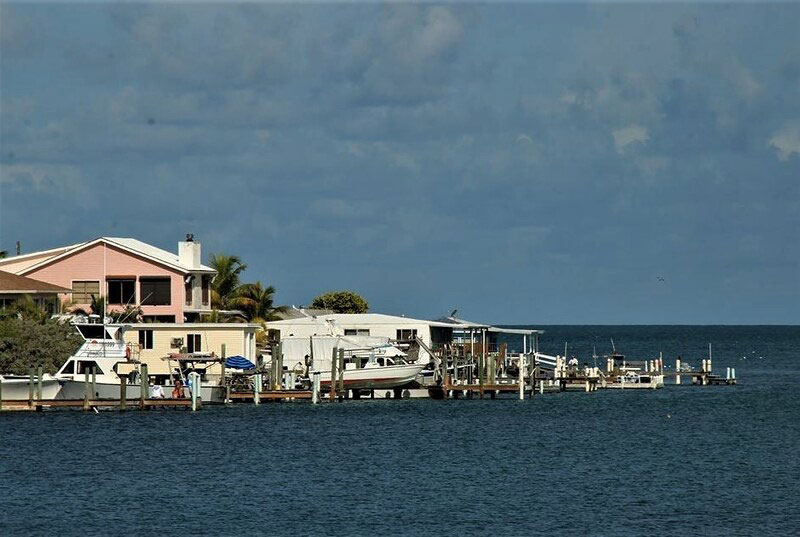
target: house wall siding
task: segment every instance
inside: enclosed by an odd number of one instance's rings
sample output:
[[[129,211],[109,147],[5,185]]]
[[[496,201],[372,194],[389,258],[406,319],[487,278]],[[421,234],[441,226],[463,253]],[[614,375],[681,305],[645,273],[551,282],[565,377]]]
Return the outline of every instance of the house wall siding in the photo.
[[[101,293],[105,296],[107,292],[104,280],[110,277],[122,276],[137,277],[136,291],[137,303],[141,300],[138,277],[169,277],[171,281],[170,286],[170,306],[141,306],[144,315],[174,315],[176,323],[182,323],[184,315],[184,279],[181,273],[109,245],[98,244],[30,272],[26,276],[71,289],[73,281],[92,280],[100,281]],[[60,296],[62,300],[71,300],[71,292]],[[87,309],[90,304],[75,304]]]
[[[167,327],[155,323],[151,324],[135,324],[123,334],[126,344],[139,345],[139,330],[153,330],[153,349],[140,349],[138,357],[142,362],[148,365],[148,369],[151,374],[168,374],[170,367],[167,360],[162,359],[170,354],[180,352],[180,349],[172,348],[171,343],[172,338],[182,338],[185,346],[187,334],[201,334],[201,352],[213,352],[218,356],[222,356],[222,345],[226,344],[226,356],[240,355],[255,363],[255,328],[232,324],[230,328],[223,328],[203,326],[195,326],[187,323],[185,327]],[[207,371],[211,374],[219,374],[220,366],[214,366]],[[172,366],[177,366],[173,361]]]

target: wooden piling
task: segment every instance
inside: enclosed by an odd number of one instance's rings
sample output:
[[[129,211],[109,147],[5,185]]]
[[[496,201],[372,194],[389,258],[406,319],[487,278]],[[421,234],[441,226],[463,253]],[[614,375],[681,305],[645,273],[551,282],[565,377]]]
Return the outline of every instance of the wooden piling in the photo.
[[[221,346],[221,360],[220,364],[221,368],[220,379],[220,384],[223,388],[224,393],[223,396],[223,404],[229,402],[230,388],[226,380],[226,366],[227,348],[224,342]]]
[[[145,401],[148,395],[149,388],[148,369],[147,364],[140,364],[140,408],[143,409],[145,408]]]
[[[526,366],[525,365],[525,357],[524,353],[520,355],[518,365],[518,373],[519,395],[519,399],[523,401],[525,397],[524,390],[524,374]]]
[[[35,372],[32,366],[29,370],[29,406],[33,406],[34,396]]]
[[[198,407],[198,397],[200,389],[200,383],[199,374],[193,370],[189,375],[191,384],[191,410],[196,411]]]
[[[96,398],[97,396],[96,385],[96,367],[92,365],[91,372],[91,388],[92,398]]]
[[[337,372],[338,356],[338,349],[334,348],[332,351],[331,365],[331,369],[330,386],[329,393],[330,401],[335,401],[336,397]]]
[[[261,373],[257,373],[253,376],[254,390],[254,404],[257,405],[260,403]]]
[[[339,363],[339,367],[338,388],[337,386],[338,392],[342,394],[342,396],[346,396],[346,393],[344,387],[345,358],[345,350],[343,349],[339,349],[339,354],[338,359]]]
[[[37,372],[37,400],[40,401],[42,400],[43,384],[43,370],[42,366],[39,366]]]
[[[89,398],[90,384],[89,375],[88,371],[84,370],[84,395],[83,410],[88,411],[90,407],[89,404]]]
[[[125,411],[127,404],[126,397],[127,399],[127,377],[123,375],[120,379],[120,402],[119,407],[120,411]]]
[[[681,369],[681,359],[679,356],[677,359],[676,357],[675,368],[675,382],[676,386],[681,384],[681,377],[680,373]]]
[[[2,382],[0,382],[0,410],[2,410],[3,406],[2,386]]]
[[[319,404],[320,394],[320,379],[321,375],[320,371],[312,371],[312,404]]]

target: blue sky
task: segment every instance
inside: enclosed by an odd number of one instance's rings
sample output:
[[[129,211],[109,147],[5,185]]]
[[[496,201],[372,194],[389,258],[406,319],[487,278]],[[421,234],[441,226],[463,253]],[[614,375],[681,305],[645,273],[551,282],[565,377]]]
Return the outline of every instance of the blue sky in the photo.
[[[248,263],[247,278],[276,285],[278,303],[303,304],[327,289],[352,289],[364,294],[375,311],[427,318],[457,309],[465,318],[498,323],[800,323],[800,4],[737,5],[523,4],[361,5],[3,4],[0,8],[0,249],[12,250],[19,239],[27,252],[107,235],[134,237],[171,250],[187,231],[203,243],[204,252],[238,254]]]

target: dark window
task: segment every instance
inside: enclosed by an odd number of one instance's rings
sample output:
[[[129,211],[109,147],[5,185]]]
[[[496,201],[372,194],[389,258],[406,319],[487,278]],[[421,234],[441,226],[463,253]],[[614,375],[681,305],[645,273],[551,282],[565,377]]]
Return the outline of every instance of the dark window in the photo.
[[[175,315],[146,315],[142,317],[143,323],[175,323]]]
[[[72,301],[77,304],[87,304],[91,303],[93,295],[94,296],[100,297],[100,281],[72,281]]]
[[[153,330],[139,330],[139,344],[141,349],[153,349]]]
[[[187,334],[187,353],[201,352],[201,334]]]
[[[209,304],[211,276],[203,275],[201,280],[202,292],[202,304],[207,305]]]
[[[417,329],[398,329],[396,332],[396,339],[399,341],[409,341],[417,337]]]
[[[171,295],[170,278],[140,278],[140,293],[142,305],[171,305]]]
[[[85,324],[81,325],[77,325],[76,327],[83,337],[88,340],[92,340],[113,339],[104,328],[104,326],[100,324]]]
[[[108,304],[120,305],[135,304],[135,279],[110,279],[107,281],[108,289]]]
[[[345,336],[369,336],[370,334],[370,330],[368,329],[345,329]]]
[[[93,368],[96,375],[102,375],[103,371],[95,361],[82,361],[78,361],[78,369],[77,374],[91,374]]]
[[[185,306],[192,306],[192,292],[193,282],[191,278],[187,281],[186,281],[184,286],[185,288]]]
[[[75,368],[75,364],[74,360],[69,360],[63,367],[61,371],[59,372],[62,374],[74,374]]]

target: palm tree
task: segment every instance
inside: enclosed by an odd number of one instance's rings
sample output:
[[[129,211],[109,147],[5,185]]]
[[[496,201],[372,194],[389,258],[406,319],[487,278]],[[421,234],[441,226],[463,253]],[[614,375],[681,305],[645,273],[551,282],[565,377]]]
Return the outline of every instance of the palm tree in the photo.
[[[275,290],[273,286],[264,287],[260,281],[257,282],[244,284],[238,287],[230,301],[230,304],[244,313],[249,322],[265,322],[278,319],[276,313],[281,311],[285,308],[279,307],[273,305]]]
[[[212,297],[212,308],[217,309],[229,309],[231,300],[240,284],[240,275],[246,269],[246,265],[242,263],[241,258],[237,256],[230,256],[222,254],[212,254],[210,258],[210,265],[218,272],[211,283]]]
[[[49,317],[48,312],[39,305],[36,302],[31,295],[25,294],[8,307],[9,313],[16,315],[20,318],[26,320],[30,320],[43,324]]]

